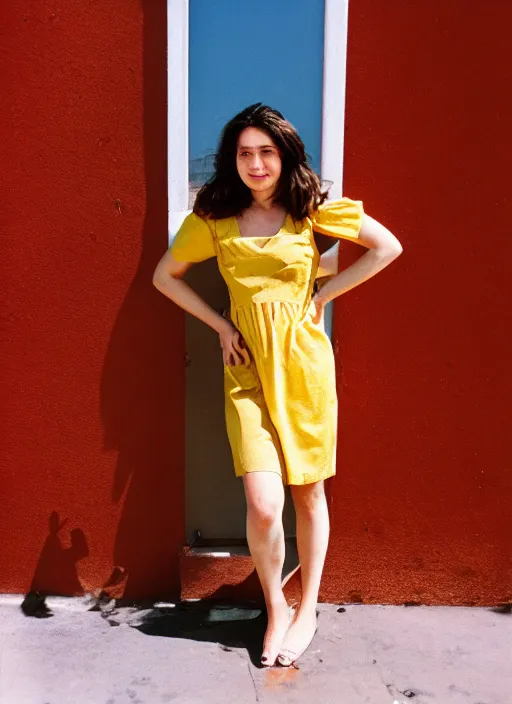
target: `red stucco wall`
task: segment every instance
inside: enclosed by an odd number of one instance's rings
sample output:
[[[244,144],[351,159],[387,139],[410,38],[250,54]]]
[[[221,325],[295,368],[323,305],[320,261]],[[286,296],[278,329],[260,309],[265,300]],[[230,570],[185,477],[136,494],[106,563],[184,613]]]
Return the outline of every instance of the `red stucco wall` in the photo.
[[[165,3],[134,0],[97,3],[14,0],[4,7],[2,26],[4,99],[2,103],[2,174],[4,182],[4,282],[6,345],[3,384],[7,410],[1,436],[5,459],[2,508],[0,591],[26,592],[32,586],[60,593],[78,593],[103,586],[118,565],[112,581],[120,582],[125,594],[178,594],[178,549],[183,539],[183,316],[151,286],[152,269],[167,244],[166,185],[166,34]]]
[[[112,579],[126,596],[177,595],[178,548],[183,540],[183,353],[183,316],[149,285],[154,265],[166,245],[165,3],[125,0],[91,6],[75,1],[58,7],[43,0],[13,0],[3,14],[2,37],[8,100],[1,103],[4,204],[5,393],[6,409],[1,437],[4,452],[0,591],[26,592],[33,587],[70,594],[100,588]],[[335,313],[341,414],[338,475],[331,483],[332,535],[321,595],[324,600],[443,603],[493,603],[511,599],[505,501],[510,484],[507,446],[508,320],[505,304],[510,253],[510,204],[505,156],[510,149],[510,113],[506,95],[508,3],[497,0],[469,10],[462,0],[422,3],[350,0],[345,193],[364,200],[367,211],[388,225],[404,243],[405,253],[390,268],[337,302]],[[360,251],[345,245],[343,261]]]
[[[341,412],[338,476],[332,485],[333,531],[322,596],[330,601],[348,595],[370,601],[416,600],[425,603],[489,603],[512,599],[510,520],[511,455],[508,441],[510,418],[510,263],[512,255],[510,177],[506,154],[512,153],[512,106],[505,87],[509,79],[512,6],[503,0],[469,4],[461,0],[415,3],[404,0],[350,0],[346,130],[345,193],[364,200],[367,211],[395,232],[404,245],[404,254],[386,270],[339,301],[335,310]]]

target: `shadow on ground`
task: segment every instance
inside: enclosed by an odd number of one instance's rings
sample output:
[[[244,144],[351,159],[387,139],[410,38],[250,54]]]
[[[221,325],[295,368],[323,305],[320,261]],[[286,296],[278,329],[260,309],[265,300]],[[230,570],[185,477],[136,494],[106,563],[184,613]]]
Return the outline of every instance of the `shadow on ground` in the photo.
[[[103,614],[111,626],[121,625],[123,621],[146,635],[173,638],[180,638],[197,641],[218,643],[223,650],[246,649],[252,664],[256,667],[262,667],[260,660],[264,635],[267,625],[267,614],[265,610],[255,606],[199,602],[197,603],[179,603],[174,606],[132,610],[128,619],[123,618],[122,609],[115,609],[108,613]]]

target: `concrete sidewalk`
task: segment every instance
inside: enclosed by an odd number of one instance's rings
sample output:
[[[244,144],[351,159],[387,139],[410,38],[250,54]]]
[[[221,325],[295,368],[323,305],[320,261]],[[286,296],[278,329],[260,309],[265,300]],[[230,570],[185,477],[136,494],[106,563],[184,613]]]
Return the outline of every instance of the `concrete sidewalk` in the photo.
[[[22,597],[0,596],[0,704],[194,704],[297,703],[386,704],[413,702],[417,704],[510,704],[512,700],[512,623],[509,608],[410,607],[361,605],[319,605],[319,629],[311,646],[295,668],[258,668],[265,618],[260,609],[200,603],[119,608],[113,603],[97,605],[89,598],[48,598],[46,602],[53,615],[46,618],[27,617],[20,608]]]

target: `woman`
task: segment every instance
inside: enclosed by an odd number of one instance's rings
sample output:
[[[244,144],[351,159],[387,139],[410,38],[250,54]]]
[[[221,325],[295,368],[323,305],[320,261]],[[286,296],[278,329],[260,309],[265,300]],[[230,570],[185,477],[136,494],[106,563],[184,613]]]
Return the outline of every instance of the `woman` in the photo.
[[[323,310],[328,302],[372,277],[402,253],[401,244],[388,230],[363,212],[362,203],[345,198],[328,202],[319,181],[307,162],[303,143],[293,126],[277,111],[258,102],[238,114],[224,127],[216,159],[216,173],[197,195],[193,211],[184,221],[171,247],[158,264],[154,276],[154,285],[175,303],[213,328],[219,335],[224,364],[226,424],[237,476],[243,477],[247,508],[247,541],[264,593],[268,617],[261,661],[266,666],[292,664],[310,644],[316,630],[316,606],[329,535],[329,520],[323,481],[335,474],[337,406],[333,350],[323,327]],[[302,598],[291,623],[280,581],[285,552],[282,519],[285,484],[289,485],[296,511],[298,552],[301,566]],[[215,256],[228,287],[231,301],[230,320],[218,314],[180,278],[192,264]],[[315,278],[323,273],[314,233],[353,240],[370,250],[315,292]]]

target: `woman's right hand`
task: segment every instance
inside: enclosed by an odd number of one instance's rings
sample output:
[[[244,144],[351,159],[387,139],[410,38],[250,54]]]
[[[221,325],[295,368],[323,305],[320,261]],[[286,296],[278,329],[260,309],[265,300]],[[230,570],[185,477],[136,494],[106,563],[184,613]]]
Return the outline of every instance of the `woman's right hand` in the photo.
[[[224,366],[234,366],[248,363],[249,359],[248,351],[246,347],[243,339],[240,333],[229,320],[225,319],[225,323],[219,333],[220,342],[222,350]]]

